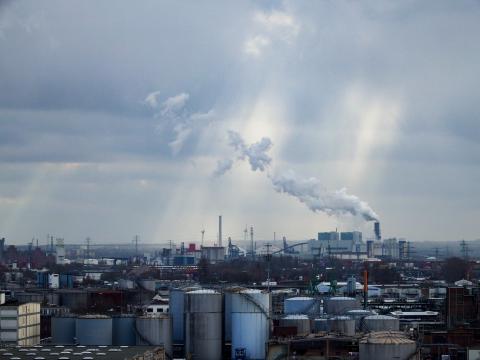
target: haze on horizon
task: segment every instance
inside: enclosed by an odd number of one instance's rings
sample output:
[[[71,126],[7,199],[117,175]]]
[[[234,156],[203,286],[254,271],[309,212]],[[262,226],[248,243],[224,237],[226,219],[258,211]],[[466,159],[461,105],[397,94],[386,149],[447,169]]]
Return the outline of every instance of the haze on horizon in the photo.
[[[384,236],[396,236],[414,240],[480,239],[478,221],[480,214],[480,107],[478,86],[480,78],[480,1],[327,2],[295,1],[143,1],[17,1],[0,1],[0,237],[6,236],[8,243],[24,244],[36,236],[42,243],[47,233],[65,238],[66,243],[81,243],[89,235],[94,242],[129,242],[136,233],[146,243],[175,241],[199,241],[202,228],[207,242],[213,243],[217,235],[217,215],[223,214],[224,236],[242,240],[244,225],[254,225],[256,237],[297,239],[314,238],[319,230],[363,230],[369,237],[373,224],[350,214],[333,215],[310,211],[300,199],[277,192],[270,179],[274,170],[297,175],[306,184],[319,184],[330,192],[343,189],[369,206],[380,219]],[[227,133],[238,132],[248,145],[270,138],[268,171],[263,174],[246,161],[236,162]]]

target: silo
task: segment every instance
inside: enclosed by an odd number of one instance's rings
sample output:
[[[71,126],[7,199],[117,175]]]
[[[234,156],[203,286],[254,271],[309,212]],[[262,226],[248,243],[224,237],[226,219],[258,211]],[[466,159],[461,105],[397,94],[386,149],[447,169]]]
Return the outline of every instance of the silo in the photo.
[[[359,360],[384,359],[409,360],[408,359],[417,352],[417,347],[415,342],[405,337],[403,333],[397,332],[371,332],[359,341]]]
[[[391,316],[381,315],[372,315],[364,318],[363,321],[363,330],[367,332],[368,331],[399,331],[399,319]]]
[[[297,329],[297,333],[298,335],[302,335],[309,334],[311,331],[311,325],[309,317],[306,315],[288,315],[280,319],[280,325],[283,326],[287,326],[296,327]]]
[[[285,299],[284,304],[284,314],[318,314],[318,304],[317,300],[311,297],[293,297],[291,298]]]
[[[231,293],[231,314],[232,359],[235,359],[235,353],[237,349],[245,349],[246,358],[251,360],[260,359],[265,359],[266,353],[266,343],[268,342],[270,330],[270,318],[271,298],[270,293],[258,290],[247,289]]]
[[[360,308],[359,304],[355,298],[347,297],[332,297],[324,300],[324,310],[326,314],[333,315],[343,315],[348,311]]]
[[[185,309],[184,302],[185,292],[195,290],[200,288],[198,287],[187,287],[183,288],[174,288],[170,290],[169,301],[169,309],[171,317],[172,323],[172,335],[173,343],[178,344],[184,344],[184,335]]]
[[[120,346],[124,345],[132,346],[136,345],[136,335],[135,328],[136,316],[133,314],[123,314],[121,315],[117,315],[112,318],[112,345],[116,346]]]
[[[196,290],[187,292],[185,298],[185,352],[187,357],[190,356],[192,360],[220,360],[222,357],[222,295],[214,290],[202,289],[204,290]]]
[[[317,332],[327,332],[328,330],[328,319],[324,318],[316,318],[318,319],[314,319],[314,331]]]
[[[137,336],[137,345],[141,346],[152,345],[163,345],[166,353],[170,356],[172,356],[172,322],[170,316],[166,314],[157,314],[153,315],[136,317],[135,327]]]
[[[231,342],[232,330],[232,326],[231,322],[232,318],[232,297],[233,293],[246,289],[244,287],[233,286],[226,289],[224,293],[224,338],[225,342]]]
[[[63,317],[52,317],[51,321],[51,325],[52,343],[56,345],[67,345],[74,344],[75,342],[76,321],[76,317],[72,316],[67,316]]]
[[[354,309],[356,310],[351,310],[346,312],[346,315],[350,317],[355,320],[355,326],[357,331],[363,330],[363,319],[368,316],[373,315],[376,313],[370,310],[358,309]]]
[[[337,316],[328,319],[328,330],[330,331],[349,336],[351,336],[355,335],[355,320],[347,316]]]
[[[84,315],[86,316],[81,316],[76,319],[76,333],[77,343],[80,345],[105,345],[107,346],[112,345],[112,318],[101,315]]]

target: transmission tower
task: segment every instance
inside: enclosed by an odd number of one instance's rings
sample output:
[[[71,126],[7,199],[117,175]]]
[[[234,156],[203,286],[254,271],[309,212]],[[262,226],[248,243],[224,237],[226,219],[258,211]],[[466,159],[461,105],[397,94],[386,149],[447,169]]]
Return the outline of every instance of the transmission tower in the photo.
[[[469,256],[470,250],[469,244],[464,240],[462,240],[460,244],[461,250],[462,255],[465,260],[468,260]]]

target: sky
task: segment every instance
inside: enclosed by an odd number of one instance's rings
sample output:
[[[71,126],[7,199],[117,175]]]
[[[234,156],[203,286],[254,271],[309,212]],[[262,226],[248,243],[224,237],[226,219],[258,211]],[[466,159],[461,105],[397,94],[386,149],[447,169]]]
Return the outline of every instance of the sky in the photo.
[[[143,243],[199,241],[204,228],[206,244],[217,240],[217,216],[223,214],[223,236],[243,240],[245,226],[253,226],[257,239],[285,238],[295,240],[315,238],[318,231],[359,230],[372,237],[373,223],[353,211],[312,210],[311,201],[278,188],[278,174],[293,174],[303,184],[314,184],[317,194],[344,194],[378,215],[384,237],[450,241],[479,238],[480,198],[480,105],[478,88],[480,77],[480,1],[472,1],[229,1],[40,1],[0,1],[0,233],[9,243],[25,244],[35,237],[44,242],[48,234],[64,238],[66,243],[83,243],[88,235],[94,242],[130,242],[137,233]],[[264,169],[254,168],[246,151],[263,140]],[[231,131],[241,136],[243,147],[239,154],[228,138]]]

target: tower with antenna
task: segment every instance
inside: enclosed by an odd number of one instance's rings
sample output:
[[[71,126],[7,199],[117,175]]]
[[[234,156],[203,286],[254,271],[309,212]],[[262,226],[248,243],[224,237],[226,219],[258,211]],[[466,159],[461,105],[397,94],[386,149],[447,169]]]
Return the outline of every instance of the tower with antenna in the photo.
[[[138,248],[139,236],[137,235],[136,234],[132,242],[134,243],[135,247],[135,256],[137,262],[138,260]]]
[[[251,248],[251,252],[252,260],[256,259],[255,258],[254,241],[254,235],[253,226],[250,227],[250,232]]]
[[[468,243],[464,240],[462,240],[460,244],[462,256],[465,259],[463,260],[468,260],[470,251],[470,247]]]
[[[204,242],[205,229],[202,229],[201,232],[201,245],[203,248]]]

